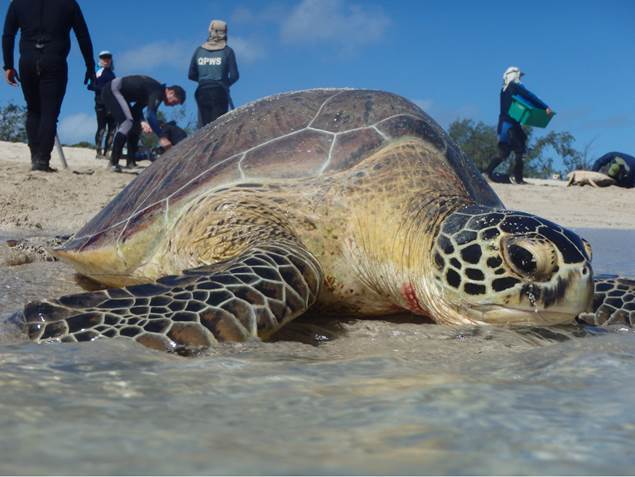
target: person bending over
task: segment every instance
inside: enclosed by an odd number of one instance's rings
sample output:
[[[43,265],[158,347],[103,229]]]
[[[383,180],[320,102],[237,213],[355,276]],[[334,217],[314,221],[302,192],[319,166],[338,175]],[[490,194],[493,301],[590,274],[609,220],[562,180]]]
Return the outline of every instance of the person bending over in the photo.
[[[70,48],[70,29],[74,30],[86,67],[84,84],[95,81],[95,64],[93,56],[93,48],[87,26],[80,8],[75,0],[13,0],[9,5],[5,20],[2,42],[6,82],[15,87],[20,80],[27,108],[26,129],[31,156],[31,169],[35,171],[56,172],[49,164],[56,134],[57,122],[66,89],[68,76],[68,66],[66,61]],[[14,54],[15,38],[19,29],[21,33],[20,43],[19,77],[14,67]]]
[[[161,102],[168,106],[176,106],[185,102],[186,93],[179,85],[167,86],[148,76],[134,75],[114,79],[102,92],[102,100],[114,118],[118,126],[113,142],[110,164],[112,172],[122,172],[118,161],[121,157],[124,145],[128,143],[127,167],[135,167],[135,155],[137,151],[140,132],[142,127],[146,131],[153,131],[159,138],[163,135],[156,115]],[[143,110],[147,108],[147,124],[144,120]],[[167,144],[167,139],[159,139],[161,145]]]
[[[220,20],[212,20],[209,29],[208,40],[195,50],[190,65],[188,79],[199,82],[195,95],[199,111],[199,126],[202,127],[216,119],[227,112],[231,101],[229,89],[239,78],[234,51],[227,44],[227,26],[225,22]]]
[[[515,154],[514,173],[514,183],[519,184],[525,183],[523,176],[523,156],[526,151],[527,136],[524,132],[520,123],[508,114],[514,95],[519,95],[530,104],[537,108],[545,109],[548,115],[552,114],[551,108],[532,93],[519,81],[524,74],[518,67],[510,66],[503,75],[503,87],[500,93],[500,112],[497,130],[498,144],[498,155],[491,160],[486,170],[488,178],[494,182],[502,182],[494,173],[495,168],[508,158],[511,152]]]

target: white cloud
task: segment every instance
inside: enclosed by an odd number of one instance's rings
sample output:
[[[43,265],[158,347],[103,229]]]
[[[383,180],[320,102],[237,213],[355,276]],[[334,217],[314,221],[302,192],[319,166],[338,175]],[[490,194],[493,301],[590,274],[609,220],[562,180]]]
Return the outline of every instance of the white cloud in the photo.
[[[235,52],[238,65],[242,63],[253,63],[264,58],[266,55],[266,51],[263,43],[241,37],[229,37],[229,44]]]
[[[286,5],[275,3],[270,3],[256,11],[250,5],[250,8],[240,6],[235,9],[231,16],[231,23],[229,26],[229,34],[231,35],[233,23],[243,24],[260,25],[272,23],[278,23],[288,15],[289,11],[288,7]]]
[[[154,70],[160,68],[178,68],[186,71],[195,47],[191,42],[179,41],[170,42],[164,41],[160,41],[147,44],[124,52],[118,55],[116,59],[116,68],[124,73],[137,73]]]
[[[381,8],[358,4],[350,4],[342,0],[302,0],[281,23],[281,36],[283,41],[290,44],[333,44],[343,52],[351,52],[362,46],[379,41],[384,35],[391,22]]]
[[[58,127],[58,134],[62,143],[71,145],[83,141],[93,142],[95,135],[97,125],[95,115],[91,115],[84,113],[76,113],[62,119]]]

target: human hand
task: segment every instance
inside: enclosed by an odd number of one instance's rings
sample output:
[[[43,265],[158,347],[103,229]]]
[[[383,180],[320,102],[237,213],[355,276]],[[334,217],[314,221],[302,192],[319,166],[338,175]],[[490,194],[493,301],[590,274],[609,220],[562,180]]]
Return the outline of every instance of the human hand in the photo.
[[[90,90],[90,86],[91,86],[95,83],[96,79],[96,74],[94,70],[89,68],[86,71],[84,79],[84,84],[86,85],[88,84]]]
[[[160,138],[159,145],[165,149],[167,150],[168,149],[171,147],[172,147],[172,143],[166,138]]]
[[[14,87],[18,85],[19,78],[17,73],[15,69],[9,69],[5,71],[5,77],[6,81],[9,85],[14,86]]]
[[[148,134],[152,133],[152,129],[148,122],[146,121],[142,121],[141,123],[142,131],[147,134]]]

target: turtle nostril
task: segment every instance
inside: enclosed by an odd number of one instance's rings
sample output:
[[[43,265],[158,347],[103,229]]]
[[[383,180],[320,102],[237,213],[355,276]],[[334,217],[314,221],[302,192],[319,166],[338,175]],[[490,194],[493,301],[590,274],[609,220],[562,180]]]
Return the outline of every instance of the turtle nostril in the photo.
[[[511,244],[508,249],[510,260],[517,270],[519,272],[529,275],[535,273],[537,266],[537,262],[533,254],[525,248],[515,244]]]

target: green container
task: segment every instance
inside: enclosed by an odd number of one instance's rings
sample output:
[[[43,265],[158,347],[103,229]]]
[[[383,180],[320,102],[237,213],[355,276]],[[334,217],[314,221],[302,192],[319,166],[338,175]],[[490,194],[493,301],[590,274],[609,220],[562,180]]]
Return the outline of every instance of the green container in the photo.
[[[516,120],[520,123],[525,125],[542,128],[546,127],[555,113],[551,115],[547,115],[546,110],[534,107],[529,104],[521,97],[515,94],[512,98],[513,100],[508,111],[509,116]]]

